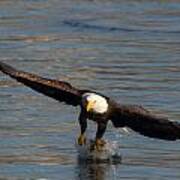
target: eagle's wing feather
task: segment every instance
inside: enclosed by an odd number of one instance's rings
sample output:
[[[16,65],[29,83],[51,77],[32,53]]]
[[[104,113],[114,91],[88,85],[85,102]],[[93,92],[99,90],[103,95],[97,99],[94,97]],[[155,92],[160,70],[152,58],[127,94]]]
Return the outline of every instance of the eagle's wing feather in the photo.
[[[127,105],[119,105],[115,107],[115,112],[114,110],[112,121],[115,127],[128,127],[137,132],[145,136],[156,138],[158,138],[168,140],[173,140],[180,139],[180,124],[176,122],[171,121],[163,117],[156,116],[142,107],[141,106]]]
[[[80,104],[81,98],[81,91],[73,87],[68,83],[63,81],[54,80],[41,77],[37,75],[21,71],[17,70],[14,68],[4,63],[0,62],[0,71],[1,71],[20,82],[29,87],[39,92],[55,99],[66,103],[70,105],[76,106]]]

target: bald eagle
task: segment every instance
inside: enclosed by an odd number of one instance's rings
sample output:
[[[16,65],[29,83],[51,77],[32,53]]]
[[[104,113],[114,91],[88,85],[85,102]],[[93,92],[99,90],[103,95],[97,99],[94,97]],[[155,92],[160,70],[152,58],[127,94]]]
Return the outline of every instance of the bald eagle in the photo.
[[[175,140],[180,139],[180,125],[178,122],[174,122],[162,117],[152,114],[151,112],[140,106],[132,105],[125,105],[119,104],[110,98],[100,93],[94,91],[83,89],[79,89],[74,87],[70,84],[66,82],[50,79],[44,78],[40,76],[22,71],[16,69],[0,61],[0,70],[4,73],[36,91],[59,101],[64,102],[69,105],[76,106],[80,106],[81,111],[79,117],[80,131],[80,135],[78,139],[78,144],[81,145],[85,144],[86,142],[85,132],[87,127],[87,119],[95,121],[97,124],[97,128],[94,147],[100,149],[106,143],[102,138],[104,134],[109,120],[111,121],[115,128],[120,128],[127,127],[145,136],[167,140]]]

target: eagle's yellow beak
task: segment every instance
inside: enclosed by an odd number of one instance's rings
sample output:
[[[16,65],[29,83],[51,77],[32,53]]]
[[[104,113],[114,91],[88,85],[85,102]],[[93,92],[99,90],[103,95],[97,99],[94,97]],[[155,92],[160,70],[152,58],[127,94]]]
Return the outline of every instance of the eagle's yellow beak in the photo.
[[[87,109],[87,112],[91,111],[93,109],[95,102],[96,101],[89,101],[87,104],[86,111]]]

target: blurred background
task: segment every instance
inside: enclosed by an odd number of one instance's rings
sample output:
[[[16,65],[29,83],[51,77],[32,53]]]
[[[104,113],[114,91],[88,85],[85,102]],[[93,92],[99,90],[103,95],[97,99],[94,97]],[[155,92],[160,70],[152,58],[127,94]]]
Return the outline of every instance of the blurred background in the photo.
[[[180,121],[180,41],[180,2],[175,0],[169,1],[164,0],[154,1],[143,0],[139,1],[132,0],[128,1],[120,0],[20,0],[0,0],[0,60],[22,70],[38,74],[47,77],[67,81],[76,87],[92,89],[111,97],[121,103],[142,105],[173,120]],[[78,119],[79,108],[70,107],[35,92],[0,73],[0,179],[71,179],[82,180],[87,179],[91,180],[124,179],[180,179],[180,142],[169,142],[144,137],[132,132],[128,134],[114,129],[110,123],[106,134],[107,139],[118,141],[122,155],[122,164],[96,164],[80,163],[74,143],[79,132]],[[89,134],[94,134],[95,125],[89,121]]]

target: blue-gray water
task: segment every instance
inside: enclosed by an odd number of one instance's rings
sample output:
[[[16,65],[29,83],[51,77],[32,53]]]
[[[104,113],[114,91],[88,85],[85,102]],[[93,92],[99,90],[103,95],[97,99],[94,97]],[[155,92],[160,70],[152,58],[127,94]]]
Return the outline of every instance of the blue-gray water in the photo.
[[[180,120],[180,11],[180,1],[150,1],[86,0],[15,0],[2,0],[0,4],[0,60],[10,64],[17,68],[49,77],[70,81],[74,86],[87,88],[102,92],[122,103],[140,104],[157,112],[164,114],[172,120]],[[118,132],[110,125],[106,134],[106,139],[118,140],[121,146],[122,164],[95,164],[78,162],[77,153],[74,142],[79,130],[77,119],[79,110],[59,103],[51,99],[34,92],[0,73],[0,179],[39,179],[82,180],[87,179],[91,180],[144,179],[180,179],[180,141],[174,142],[169,142],[147,138],[132,132],[129,134]],[[92,123],[89,129],[92,134],[95,127]]]

